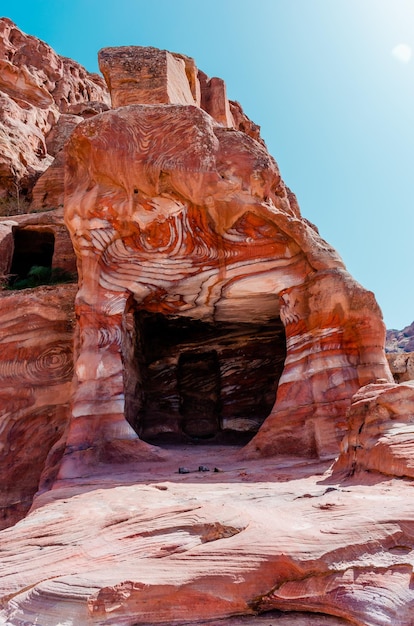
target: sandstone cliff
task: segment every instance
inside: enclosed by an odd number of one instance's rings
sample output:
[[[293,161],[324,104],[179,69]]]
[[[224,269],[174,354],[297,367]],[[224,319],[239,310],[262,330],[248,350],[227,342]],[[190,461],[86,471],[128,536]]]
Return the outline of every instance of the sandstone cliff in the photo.
[[[104,110],[109,102],[108,93],[104,82],[100,76],[89,73],[76,62],[58,55],[45,43],[34,37],[22,33],[10,19],[0,18],[0,198],[2,211],[23,212],[32,196],[33,188],[40,175],[51,166],[58,150],[63,146],[62,135],[57,139],[56,126],[68,125],[72,128],[89,111]],[[63,204],[63,176],[60,175],[59,183],[50,183],[37,192],[35,206],[56,207]],[[55,164],[51,171],[58,177]]]
[[[28,209],[54,209],[0,219],[0,270],[3,282],[0,313],[0,449],[2,530],[0,537],[0,623],[10,626],[189,624],[233,625],[334,626],[411,626],[413,610],[414,521],[412,508],[414,385],[394,383],[384,352],[385,330],[375,296],[353,280],[336,253],[301,214],[293,193],[287,188],[254,123],[245,116],[239,104],[228,101],[223,80],[206,76],[189,57],[151,48],[128,47],[103,49],[99,55],[104,82],[3,19],[1,29],[4,152],[0,173],[3,198],[19,214],[26,196]],[[33,266],[78,277],[78,282],[16,289],[20,280],[26,286]]]

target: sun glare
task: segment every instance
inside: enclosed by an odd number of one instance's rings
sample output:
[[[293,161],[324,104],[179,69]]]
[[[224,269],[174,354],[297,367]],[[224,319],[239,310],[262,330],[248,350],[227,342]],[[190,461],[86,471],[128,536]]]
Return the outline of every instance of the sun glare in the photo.
[[[412,54],[412,48],[406,44],[402,43],[395,46],[392,50],[392,54],[394,58],[403,63],[407,63],[411,60]]]

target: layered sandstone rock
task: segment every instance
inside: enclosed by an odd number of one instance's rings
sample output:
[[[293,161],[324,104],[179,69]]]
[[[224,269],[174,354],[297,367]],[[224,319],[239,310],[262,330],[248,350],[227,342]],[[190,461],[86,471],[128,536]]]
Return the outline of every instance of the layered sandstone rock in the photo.
[[[9,217],[0,221],[0,281],[3,289],[14,282],[25,282],[30,271],[40,271],[40,282],[45,281],[41,275],[53,274],[54,279],[76,279],[76,261],[68,232],[63,222],[63,146],[76,124],[83,119],[84,110],[93,109],[94,114],[106,109],[109,98],[102,77],[89,74],[77,63],[59,56],[46,44],[21,32],[8,18],[1,18],[0,26],[0,210]],[[73,284],[1,293],[0,330],[2,348],[0,357],[1,405],[0,465],[2,478],[1,505],[1,527],[10,525],[25,515],[38,488],[46,457],[65,431],[70,416],[69,405],[73,370],[74,296],[77,287]],[[61,210],[20,216],[26,210],[32,211],[61,205]],[[45,176],[34,194],[34,202],[30,202],[35,182],[45,170]],[[53,458],[49,463],[48,476],[53,472]]]
[[[344,472],[349,475],[366,471],[374,471],[393,476],[414,478],[414,380],[397,385],[392,383],[382,384],[372,384],[360,389],[354,397],[348,416],[348,431],[341,445],[341,453],[334,467],[336,472]]]
[[[95,74],[90,74],[76,62],[58,55],[45,43],[34,37],[22,33],[9,18],[0,18],[0,197],[7,198],[10,204],[14,199],[17,211],[23,198],[29,195],[38,176],[50,166],[53,160],[52,154],[48,152],[46,138],[57,122],[61,114],[70,112],[71,106],[81,103],[97,101],[103,103],[110,101],[102,78]]]
[[[64,433],[70,416],[70,402],[73,367],[74,298],[76,286],[72,284],[51,286],[2,294],[0,313],[0,337],[1,355],[0,364],[1,398],[0,419],[1,427],[0,450],[0,472],[2,479],[0,502],[0,529],[9,526],[23,517],[29,509],[49,452]]]
[[[0,505],[0,528],[7,527],[22,518],[29,508],[50,450],[65,432],[70,416],[70,403],[73,372],[74,301],[76,290],[76,262],[71,242],[63,221],[63,209],[43,213],[0,218],[0,276],[3,289],[0,293],[0,381],[1,385],[0,432],[0,471],[2,478]],[[47,286],[13,291],[8,291],[7,286],[29,284],[28,275],[36,268],[42,272],[39,276],[39,283],[52,280],[70,280],[71,284]],[[48,476],[52,475],[55,460],[50,458]]]
[[[75,254],[80,283],[0,293],[0,374],[1,384],[0,453],[2,529],[0,562],[0,622],[6,625],[161,624],[232,626],[267,624],[257,613],[283,625],[411,626],[414,601],[412,586],[414,521],[411,504],[413,385],[394,385],[384,353],[385,330],[375,298],[354,281],[335,252],[300,213],[294,196],[285,186],[255,124],[245,116],[239,104],[227,101],[224,82],[199,72],[191,58],[143,47],[101,50],[100,64],[112,91],[113,110],[88,100],[88,76],[72,62],[55,57],[38,43],[49,65],[44,83],[30,66],[14,84],[10,74],[4,74],[13,106],[24,100],[27,110],[56,111],[45,143],[48,162],[55,159],[32,191],[36,206],[62,202],[62,168],[66,166],[65,219],[73,244],[63,224],[63,210],[0,219],[0,271],[5,283],[39,265],[75,273]],[[34,43],[7,20],[1,21],[9,64]],[[56,90],[49,87],[51,67],[56,76],[68,66],[74,83],[56,79]],[[9,174],[3,184],[18,187],[26,174]],[[324,460],[342,452],[333,468]],[[165,442],[173,438],[182,445],[158,447]]]
[[[153,48],[126,47],[108,48],[102,49],[99,53],[99,64],[110,91],[113,109],[132,104],[171,104],[194,105],[202,108],[217,122],[228,128],[240,130],[260,141],[260,129],[244,113],[239,103],[228,100],[224,80],[216,77],[210,78],[197,68],[193,59],[183,55]]]
[[[4,286],[10,283],[10,279],[17,278],[26,278],[31,267],[36,266],[50,267],[51,270],[58,270],[70,275],[75,279],[77,270],[76,261],[72,244],[69,234],[65,226],[63,216],[63,209],[59,209],[42,213],[20,215],[14,215],[7,218],[0,218],[0,282]]]
[[[154,49],[121,48],[118,54],[111,49],[100,51],[100,63],[112,92],[113,105],[124,105],[77,125],[66,147],[66,222],[72,236],[80,272],[80,288],[76,303],[81,339],[76,357],[77,385],[68,444],[70,453],[102,441],[133,440],[137,434],[164,432],[212,436],[226,429],[226,406],[233,417],[231,429],[243,429],[255,413],[255,395],[237,407],[228,396],[244,394],[249,377],[272,378],[276,403],[245,454],[299,454],[334,457],[346,428],[345,413],[357,388],[379,379],[392,380],[383,350],[385,331],[375,299],[351,278],[338,255],[300,214],[294,195],[285,187],[276,164],[261,141],[213,117],[189,99],[196,75],[192,69],[188,79],[185,60]],[[260,356],[260,328],[274,328],[283,324],[286,337],[274,329],[279,347],[272,346],[273,354],[287,355],[283,369],[276,372],[264,349]],[[238,364],[237,343],[242,351],[257,339],[256,365],[246,380],[247,361]],[[170,350],[151,347],[153,339],[169,325],[169,334],[181,337]],[[206,427],[187,426],[185,407]],[[270,397],[272,388],[259,385],[258,394]],[[151,317],[144,333],[138,319]],[[155,77],[155,91],[149,91],[148,76]],[[225,375],[233,359],[234,379]],[[233,325],[226,339],[224,325]]]
[[[171,453],[171,458],[161,463],[147,461],[121,468],[111,465],[95,465],[94,472],[74,482],[66,481],[40,496],[28,517],[2,533],[2,557],[0,561],[0,620],[9,626],[40,623],[44,626],[56,626],[61,623],[126,626],[156,624],[188,626],[213,623],[217,626],[276,625],[303,626],[397,626],[411,626],[414,607],[414,595],[412,586],[414,531],[411,482],[396,479],[380,480],[369,475],[342,482],[331,476],[326,464],[285,459],[236,461],[232,449],[190,446]],[[196,471],[188,474],[177,474],[179,463]],[[211,468],[210,472],[197,472],[201,460]],[[306,612],[299,614],[264,613],[277,610]],[[221,472],[211,470],[219,463]],[[254,616],[263,612],[262,621]]]

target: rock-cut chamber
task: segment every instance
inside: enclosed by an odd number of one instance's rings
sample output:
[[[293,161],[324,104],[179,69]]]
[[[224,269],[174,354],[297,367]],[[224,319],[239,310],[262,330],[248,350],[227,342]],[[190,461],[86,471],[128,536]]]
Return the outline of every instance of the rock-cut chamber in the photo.
[[[55,243],[55,237],[53,232],[46,230],[19,228],[14,228],[13,235],[14,251],[10,271],[10,284],[15,285],[17,281],[25,280],[35,268],[42,269],[46,272],[51,270]]]
[[[171,317],[158,313],[136,310],[130,316],[127,345],[124,349],[124,382],[126,390],[126,418],[141,438],[150,442],[197,440],[244,443],[254,435],[269,414],[275,402],[278,382],[282,373],[286,354],[286,342],[283,324],[278,317],[263,324],[227,322],[207,322],[184,317]]]

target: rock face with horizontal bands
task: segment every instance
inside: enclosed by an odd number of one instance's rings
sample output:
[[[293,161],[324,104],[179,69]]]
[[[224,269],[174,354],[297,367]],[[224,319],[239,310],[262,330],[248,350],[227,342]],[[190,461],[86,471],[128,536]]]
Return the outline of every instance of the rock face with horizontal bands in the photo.
[[[45,465],[46,458],[52,448],[65,433],[70,414],[70,401],[73,370],[73,337],[74,327],[73,304],[76,287],[72,284],[51,286],[3,294],[1,299],[0,320],[0,335],[1,357],[0,363],[1,397],[0,417],[1,423],[0,473],[3,481],[0,498],[0,529],[12,525],[26,514],[31,505],[33,496],[38,489],[40,477]],[[53,459],[49,459],[49,476],[53,469]],[[45,484],[51,484],[45,476]]]
[[[56,159],[33,188],[33,203],[39,207],[62,196],[62,171],[65,166],[65,218],[76,256],[80,284],[38,287],[17,292],[3,291],[0,315],[0,364],[1,392],[0,453],[2,528],[0,567],[0,622],[8,626],[74,624],[201,624],[236,626],[264,623],[256,614],[268,611],[301,611],[290,616],[268,615],[282,625],[411,626],[414,601],[412,585],[414,521],[411,503],[413,387],[393,384],[384,353],[384,328],[375,298],[353,280],[336,253],[301,215],[293,194],[287,189],[255,126],[226,95],[224,81],[204,75],[187,56],[152,49],[124,48],[100,51],[101,66],[112,92],[112,111],[102,102],[85,102],[60,82],[56,94],[23,70],[21,82],[4,73],[10,97],[17,106],[16,85],[21,85],[23,101],[31,93],[34,107],[55,107],[59,95],[60,108],[45,143],[48,156]],[[75,258],[60,210],[0,219],[0,271],[3,277],[28,275],[29,264],[75,272]],[[10,58],[26,37],[7,20],[2,20]],[[182,444],[169,450],[158,446],[166,437]],[[21,185],[21,171],[4,184]],[[70,65],[77,86],[82,72]],[[52,72],[56,57],[46,55]],[[333,468],[330,458],[342,450]]]
[[[366,471],[375,471],[391,476],[414,477],[414,430],[413,426],[414,410],[414,381],[408,381],[398,385],[393,383],[371,384],[361,388],[354,397],[348,416],[348,424],[347,433],[341,445],[341,453],[334,466],[335,472],[344,472],[348,475],[360,474]]]
[[[80,287],[77,300],[80,340],[76,357],[77,383],[65,462],[72,472],[74,459],[103,442],[123,440],[132,444],[137,435],[168,433],[213,437],[227,430],[248,430],[256,418],[254,393],[237,407],[229,398],[250,392],[249,376],[274,380],[255,389],[258,397],[267,397],[267,419],[246,451],[246,455],[287,453],[334,457],[345,428],[345,413],[357,388],[380,379],[391,380],[383,348],[385,331],[375,299],[351,278],[337,254],[318,234],[317,229],[302,218],[293,194],[285,187],[276,164],[263,143],[218,115],[214,118],[202,108],[210,82],[196,72],[194,61],[151,48],[101,49],[100,60],[116,108],[77,125],[66,148],[65,216],[78,260]],[[242,361],[238,356],[251,342],[260,347],[260,328],[278,324],[285,331],[277,334],[280,348],[271,347],[274,355],[286,356],[284,367],[275,372],[265,350]],[[151,347],[153,337],[163,333],[163,326],[170,325],[170,335],[181,337],[170,351]],[[190,339],[195,324],[203,325],[208,341]],[[233,324],[232,336],[224,337],[221,325]],[[147,317],[147,332],[139,325],[143,315]],[[200,427],[188,424],[198,413]],[[249,359],[256,363],[246,379]],[[234,377],[225,374],[233,361]]]

